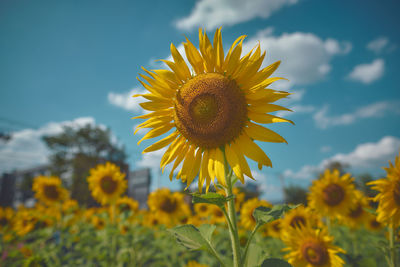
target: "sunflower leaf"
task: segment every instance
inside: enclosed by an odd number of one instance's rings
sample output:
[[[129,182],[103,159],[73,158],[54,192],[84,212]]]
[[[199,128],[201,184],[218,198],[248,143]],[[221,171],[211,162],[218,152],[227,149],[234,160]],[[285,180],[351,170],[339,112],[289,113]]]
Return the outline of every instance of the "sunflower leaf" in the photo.
[[[225,203],[234,197],[233,195],[226,197],[220,194],[211,192],[206,194],[193,193],[192,196],[192,203],[196,204],[197,203],[204,203],[216,205],[222,208],[223,206],[224,208]]]
[[[177,241],[179,243],[188,249],[193,250],[207,250],[211,249],[210,246],[210,241],[212,233],[216,227],[211,227],[203,226],[200,230],[194,226],[190,224],[187,225],[181,225],[168,230],[169,232],[173,234]]]
[[[289,210],[297,207],[297,204],[296,206],[283,204],[284,205],[276,205],[271,208],[262,206],[255,209],[253,213],[253,216],[258,224],[263,224],[268,223],[277,219],[281,218],[285,212],[289,211]]]
[[[261,266],[262,267],[293,267],[289,263],[281,259],[275,258],[271,258],[264,260],[264,261]]]

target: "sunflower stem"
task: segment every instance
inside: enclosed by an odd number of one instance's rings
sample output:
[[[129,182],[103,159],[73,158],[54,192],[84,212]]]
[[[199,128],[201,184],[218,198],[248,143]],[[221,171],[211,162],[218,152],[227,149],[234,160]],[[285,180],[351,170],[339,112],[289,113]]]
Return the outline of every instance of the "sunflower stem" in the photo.
[[[237,224],[237,218],[235,208],[235,198],[231,198],[227,203],[228,209],[228,223],[231,240],[233,253],[233,267],[241,267],[242,265],[241,259],[241,255],[239,239]],[[225,174],[227,186],[225,189],[226,196],[233,196],[233,187],[232,178],[233,176],[229,170],[226,158],[225,152],[224,151],[225,167]]]

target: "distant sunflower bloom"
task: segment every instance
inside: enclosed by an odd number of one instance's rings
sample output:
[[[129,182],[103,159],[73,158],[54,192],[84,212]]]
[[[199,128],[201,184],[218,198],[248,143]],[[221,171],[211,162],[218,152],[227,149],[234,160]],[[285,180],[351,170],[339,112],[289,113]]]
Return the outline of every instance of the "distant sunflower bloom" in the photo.
[[[126,197],[119,198],[116,202],[116,206],[119,213],[130,212],[133,214],[137,212],[139,208],[139,203],[135,200],[129,197],[125,196]]]
[[[364,208],[369,208],[369,203],[368,198],[364,196],[362,192],[358,190],[355,190],[355,198],[356,202],[355,206],[351,209],[349,213],[344,216],[340,217],[340,220],[345,224],[352,228],[358,228],[364,224],[368,223],[368,221],[370,218],[370,213],[364,210],[366,209]]]
[[[127,181],[125,178],[125,174],[120,172],[120,168],[112,163],[108,162],[105,164],[100,164],[90,170],[90,175],[87,179],[89,184],[89,188],[91,191],[93,198],[99,202],[103,205],[110,204],[114,204],[121,195],[126,191],[127,185]]]
[[[210,267],[207,265],[201,264],[195,261],[189,261],[185,267]]]
[[[321,223],[317,215],[313,212],[307,207],[301,206],[298,207],[289,211],[285,213],[284,217],[282,219],[282,227],[285,231],[285,229],[302,227],[306,227],[315,228],[319,225],[321,224]]]
[[[198,203],[194,205],[194,208],[195,212],[199,217],[206,218],[209,216],[210,216],[211,209],[211,205],[204,203]]]
[[[283,233],[282,239],[288,247],[282,250],[290,252],[285,257],[291,265],[298,267],[312,267],[316,266],[327,267],[339,267],[343,266],[344,262],[336,253],[345,253],[345,251],[338,247],[333,245],[333,237],[328,235],[325,229],[315,229],[304,227],[297,228],[292,228],[292,231]]]
[[[168,188],[164,188],[151,192],[148,198],[148,205],[151,212],[155,214],[157,219],[159,223],[169,225],[174,224],[178,222],[180,218],[190,214],[190,209],[188,205],[184,201],[184,194],[177,192],[171,193]]]
[[[0,233],[5,229],[7,229],[12,226],[12,219],[14,215],[14,212],[12,208],[6,207],[5,208],[1,207],[0,208]]]
[[[173,61],[163,60],[171,70],[155,70],[149,71],[143,68],[147,75],[140,75],[144,81],[139,80],[150,93],[135,95],[145,97],[150,102],[140,103],[141,107],[151,112],[134,118],[148,119],[137,127],[135,133],[142,128],[152,128],[137,144],[147,139],[158,137],[172,130],[169,135],[146,148],[143,153],[151,152],[169,146],[161,159],[160,167],[164,170],[167,164],[174,162],[169,176],[171,180],[175,170],[182,161],[182,168],[175,177],[190,185],[196,176],[199,175],[198,183],[200,192],[205,181],[207,190],[215,177],[220,184],[226,186],[224,156],[236,176],[244,183],[244,175],[253,178],[245,156],[257,162],[260,169],[264,166],[272,166],[270,159],[254,141],[275,142],[287,142],[284,138],[273,131],[258,124],[259,123],[293,122],[267,113],[288,109],[271,103],[289,95],[289,93],[266,88],[272,83],[283,78],[270,77],[279,65],[280,61],[260,70],[265,54],[261,54],[260,45],[241,58],[242,44],[245,36],[241,36],[234,42],[225,56],[222,43],[221,30],[216,30],[212,45],[205,32],[199,29],[199,51],[188,39],[184,45],[186,57],[192,67],[191,71],[175,46],[171,43],[171,52]]]
[[[272,205],[266,201],[264,200],[260,200],[257,198],[252,198],[244,203],[240,211],[240,224],[246,229],[251,230],[255,227],[256,223],[256,221],[254,217],[253,218],[253,213],[256,208],[262,206],[267,207],[271,207]]]
[[[384,169],[386,170],[387,174],[386,178],[381,179],[374,181],[368,183],[368,185],[372,185],[372,189],[379,191],[379,193],[375,196],[374,201],[380,201],[377,210],[377,221],[383,223],[393,224],[394,228],[400,225],[400,158],[396,156],[394,166],[389,160],[389,167]]]
[[[34,178],[32,188],[35,193],[35,198],[43,203],[48,205],[52,205],[56,203],[59,203],[64,200],[68,198],[68,191],[62,187],[62,183],[60,178],[53,176],[38,176]]]
[[[320,179],[313,181],[308,198],[309,207],[315,210],[318,214],[332,218],[336,218],[348,214],[355,205],[355,200],[354,195],[355,187],[353,183],[353,179],[350,174],[345,174],[341,176],[338,170],[330,171],[328,168]]]

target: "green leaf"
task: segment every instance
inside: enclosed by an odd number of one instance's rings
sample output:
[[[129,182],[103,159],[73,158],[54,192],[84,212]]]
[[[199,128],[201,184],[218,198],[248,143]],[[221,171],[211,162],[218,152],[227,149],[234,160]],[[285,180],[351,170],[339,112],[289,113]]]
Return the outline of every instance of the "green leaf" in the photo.
[[[218,206],[222,208],[223,206],[224,208],[225,203],[234,197],[233,195],[231,196],[226,197],[220,194],[211,192],[206,194],[193,193],[192,196],[192,203],[196,204],[197,203],[202,203],[213,204]]]
[[[255,209],[253,213],[254,218],[255,218],[257,223],[262,224],[268,223],[277,219],[281,218],[283,214],[291,209],[296,208],[297,206],[282,204],[284,205],[275,205],[271,208],[262,206]]]
[[[262,248],[260,245],[250,244],[248,252],[246,256],[245,263],[246,261],[246,267],[260,267],[264,260],[268,255]]]
[[[275,258],[271,258],[264,260],[264,261],[261,266],[262,267],[293,267],[289,263],[281,259]]]
[[[207,225],[201,226],[200,230],[194,226],[190,224],[186,225],[181,225],[168,230],[168,231],[174,235],[178,243],[182,244],[185,247],[191,250],[211,250],[211,236],[214,230],[215,230],[215,226]]]

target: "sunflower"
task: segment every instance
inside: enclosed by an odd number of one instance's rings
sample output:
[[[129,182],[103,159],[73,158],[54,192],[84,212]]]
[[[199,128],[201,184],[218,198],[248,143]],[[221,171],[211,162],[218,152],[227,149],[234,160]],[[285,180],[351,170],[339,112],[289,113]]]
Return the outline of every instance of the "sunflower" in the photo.
[[[282,218],[278,219],[266,224],[265,227],[266,227],[263,234],[264,235],[272,237],[279,239],[281,238],[281,235],[283,231],[282,224]]]
[[[48,205],[52,205],[56,203],[59,203],[64,200],[68,198],[68,191],[62,187],[62,183],[60,178],[53,176],[38,176],[34,178],[32,188],[35,193],[35,198],[44,203]]]
[[[5,229],[9,229],[7,228],[12,227],[12,219],[14,215],[14,212],[12,208],[6,207],[5,208],[1,207],[0,208],[0,233]]]
[[[244,203],[240,211],[240,224],[246,229],[251,230],[255,227],[256,223],[254,216],[253,218],[253,213],[256,208],[261,206],[270,207],[271,207],[271,204],[264,200],[260,200],[257,198],[252,198]]]
[[[355,206],[351,209],[349,213],[344,216],[340,217],[341,222],[347,225],[351,228],[357,228],[364,224],[364,223],[368,223],[369,217],[370,219],[370,215],[366,210],[365,212],[365,208],[369,208],[369,203],[368,198],[364,196],[362,192],[358,190],[355,190],[355,198],[356,202]]]
[[[90,170],[90,175],[87,179],[89,184],[89,189],[91,190],[93,198],[95,199],[103,205],[110,204],[114,204],[117,200],[125,191],[127,187],[127,181],[125,178],[125,174],[120,172],[120,168],[114,164],[107,161],[104,165],[100,164]]]
[[[355,187],[353,183],[354,178],[351,178],[351,174],[345,174],[341,176],[338,170],[331,171],[327,169],[320,179],[313,181],[308,198],[309,205],[312,209],[316,210],[319,215],[335,218],[348,214],[355,205],[355,199],[354,195]]]
[[[314,229],[306,227],[300,227],[296,228],[292,228],[291,231],[286,232],[282,235],[282,239],[288,247],[282,250],[290,252],[285,257],[291,265],[298,267],[312,267],[316,266],[327,267],[338,267],[343,266],[344,262],[336,253],[345,253],[345,251],[338,247],[333,245],[333,237],[329,236],[324,228],[322,229]]]
[[[173,192],[172,194],[168,188],[164,188],[151,192],[148,198],[148,206],[151,212],[155,212],[154,213],[160,224],[170,225],[178,223],[180,218],[190,214],[190,209],[188,205],[184,201],[184,194],[177,192]]]
[[[386,170],[387,174],[386,178],[381,179],[374,181],[368,183],[368,185],[372,185],[372,189],[379,191],[379,193],[375,196],[373,200],[379,202],[377,210],[377,221],[383,223],[391,224],[395,227],[399,226],[400,222],[400,157],[396,156],[394,166],[389,160],[389,167],[384,169]]]
[[[175,177],[189,186],[199,173],[198,185],[200,192],[205,181],[207,190],[215,177],[220,184],[225,186],[225,159],[237,177],[244,183],[244,175],[253,178],[245,156],[257,162],[260,169],[264,166],[272,166],[270,159],[254,141],[275,142],[287,142],[284,138],[273,131],[258,124],[259,123],[293,122],[267,113],[288,109],[271,103],[288,96],[289,93],[265,88],[276,81],[284,78],[270,77],[279,65],[279,61],[259,70],[266,54],[261,52],[260,44],[241,58],[242,46],[245,36],[241,36],[234,42],[225,56],[222,44],[221,29],[215,31],[213,46],[205,32],[199,29],[199,52],[188,39],[184,45],[186,56],[192,68],[192,72],[181,55],[172,43],[171,48],[173,61],[163,60],[171,70],[155,70],[149,71],[143,68],[147,75],[140,75],[143,80],[138,80],[150,93],[134,95],[143,97],[149,101],[139,105],[150,113],[134,118],[149,119],[137,126],[135,133],[142,128],[152,128],[138,143],[139,144],[144,140],[157,137],[172,131],[169,135],[146,148],[143,153],[151,152],[168,146],[161,160],[160,167],[164,170],[167,164],[174,163],[169,176],[171,180],[175,170],[182,161],[182,168]]]
[[[310,227],[315,228],[320,225],[321,225],[321,223],[318,216],[312,211],[308,207],[300,206],[296,208],[289,211],[285,213],[284,217],[282,219],[282,228],[285,229],[301,227]]]
[[[196,261],[195,261],[191,260],[193,261],[189,261],[185,267],[210,267],[207,265],[201,264]]]
[[[132,215],[138,211],[139,207],[139,203],[135,200],[129,197],[125,196],[126,197],[119,198],[116,202],[117,211],[120,213],[124,213],[127,212],[131,214],[129,215]]]
[[[16,212],[14,220],[13,229],[19,237],[20,236],[24,236],[33,230],[34,230],[36,223],[37,223],[37,219],[34,215],[30,209],[22,208],[21,208]]]
[[[211,205],[204,203],[198,203],[194,205],[194,208],[195,212],[199,217],[206,218],[209,216],[210,216]]]
[[[211,215],[210,219],[210,223],[212,224],[221,223],[225,223],[225,217],[223,211],[219,207],[215,205],[211,205],[210,208],[210,215]]]
[[[376,216],[372,214],[369,214],[369,218],[368,218],[366,223],[365,225],[368,230],[374,232],[380,232],[384,227],[384,225],[382,223],[378,222]]]

